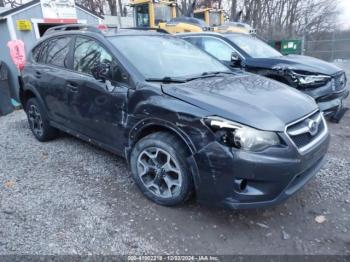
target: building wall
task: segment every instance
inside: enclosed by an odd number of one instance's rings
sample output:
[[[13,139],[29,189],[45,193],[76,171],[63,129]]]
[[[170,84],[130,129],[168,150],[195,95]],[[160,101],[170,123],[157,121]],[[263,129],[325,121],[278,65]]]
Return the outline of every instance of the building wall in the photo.
[[[11,58],[8,50],[7,43],[10,39],[10,36],[7,25],[7,20],[1,20],[0,23],[0,30],[1,34],[0,41],[0,49],[1,47],[0,54],[0,60],[2,61],[7,65],[9,69],[10,87],[12,87],[10,90],[11,94],[13,98],[17,98],[18,96],[18,86],[17,82],[18,71]]]
[[[78,20],[86,20],[87,22],[87,24],[99,24],[99,18],[89,13],[84,10],[77,7],[76,10],[76,12]]]
[[[36,38],[34,29],[33,27],[31,31],[23,31],[17,30],[16,25],[16,21],[24,19],[25,20],[30,20],[31,18],[35,18],[42,19],[42,13],[40,3],[34,5],[29,8],[22,11],[16,14],[12,15],[12,18],[13,26],[15,30],[17,38],[18,39],[22,40],[25,44],[26,51],[30,50],[36,42]]]

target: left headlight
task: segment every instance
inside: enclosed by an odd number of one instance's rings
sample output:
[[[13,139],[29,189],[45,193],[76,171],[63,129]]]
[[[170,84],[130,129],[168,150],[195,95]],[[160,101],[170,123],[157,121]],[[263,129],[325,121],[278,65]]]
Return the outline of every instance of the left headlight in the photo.
[[[215,134],[219,142],[228,146],[251,151],[260,151],[272,146],[280,145],[280,140],[277,134],[273,132],[259,130],[230,121],[220,117],[212,116],[214,117],[208,117],[203,119],[203,121]]]

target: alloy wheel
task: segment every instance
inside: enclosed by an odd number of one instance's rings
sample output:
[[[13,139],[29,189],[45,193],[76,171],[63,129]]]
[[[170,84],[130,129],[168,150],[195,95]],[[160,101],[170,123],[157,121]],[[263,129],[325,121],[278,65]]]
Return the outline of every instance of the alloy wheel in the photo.
[[[180,192],[182,183],[182,174],[176,159],[163,149],[155,147],[151,147],[145,149],[140,153],[138,158],[137,167],[138,175],[146,188],[155,195],[159,197],[166,198],[170,198],[178,196]]]
[[[31,129],[32,129],[36,136],[40,137],[42,136],[44,131],[43,126],[43,121],[39,110],[36,105],[31,104],[28,111],[28,117]]]

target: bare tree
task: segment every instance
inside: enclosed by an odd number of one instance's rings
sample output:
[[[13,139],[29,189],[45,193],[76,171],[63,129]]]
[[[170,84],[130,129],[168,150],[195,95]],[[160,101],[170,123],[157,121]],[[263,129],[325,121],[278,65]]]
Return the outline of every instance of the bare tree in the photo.
[[[4,4],[4,6],[11,6],[9,7],[14,8],[19,6],[23,3],[21,1],[13,0],[3,0]]]
[[[82,5],[92,11],[100,15],[104,15],[104,0],[78,0],[77,3]]]
[[[261,36],[265,38],[272,39],[292,38],[297,36],[301,36],[306,32],[315,32],[329,29],[334,27],[336,23],[336,19],[339,12],[337,8],[338,0],[226,0],[231,1],[230,14],[232,20],[235,16],[235,15],[239,9],[243,10],[242,20],[247,23],[256,28]]]
[[[117,14],[117,5],[116,0],[107,0],[108,5],[110,10],[110,14],[113,16],[116,16]]]
[[[122,0],[118,0],[118,2],[119,12],[120,16],[124,16],[123,13],[123,5]]]
[[[233,21],[237,20],[236,13],[237,15],[237,0],[231,0],[230,16],[230,20]]]

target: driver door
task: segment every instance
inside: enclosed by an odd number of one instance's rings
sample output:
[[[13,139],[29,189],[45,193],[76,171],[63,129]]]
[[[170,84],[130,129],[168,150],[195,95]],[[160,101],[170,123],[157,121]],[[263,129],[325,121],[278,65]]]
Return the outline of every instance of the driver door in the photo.
[[[103,81],[95,79],[92,75],[92,68],[97,63],[113,63],[119,65],[115,58],[96,40],[89,38],[76,36],[73,64],[73,71],[70,77],[67,81],[68,95],[67,103],[71,111],[70,117],[72,120],[71,126],[77,131],[104,144],[120,150],[123,150],[122,137],[123,130],[122,125],[123,119],[126,115],[127,93],[128,95],[129,85],[125,73],[115,74],[113,84],[108,80]]]

